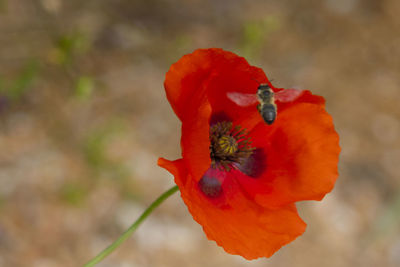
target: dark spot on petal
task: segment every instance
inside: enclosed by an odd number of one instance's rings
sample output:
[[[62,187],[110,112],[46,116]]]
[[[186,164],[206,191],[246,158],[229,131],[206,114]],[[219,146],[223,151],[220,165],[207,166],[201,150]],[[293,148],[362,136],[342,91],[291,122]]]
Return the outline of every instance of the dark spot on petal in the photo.
[[[221,182],[217,179],[211,176],[205,175],[204,175],[198,183],[200,189],[207,197],[214,198],[218,197],[222,193],[222,189]]]
[[[244,160],[244,162],[240,164],[236,165],[241,172],[250,177],[255,178],[259,177],[266,169],[267,168],[266,163],[266,156],[263,150],[261,149],[257,149],[255,150],[254,150],[251,156]]]
[[[213,125],[219,122],[226,121],[231,121],[231,119],[223,112],[217,112],[219,113],[215,113],[211,115],[210,121],[210,125]]]

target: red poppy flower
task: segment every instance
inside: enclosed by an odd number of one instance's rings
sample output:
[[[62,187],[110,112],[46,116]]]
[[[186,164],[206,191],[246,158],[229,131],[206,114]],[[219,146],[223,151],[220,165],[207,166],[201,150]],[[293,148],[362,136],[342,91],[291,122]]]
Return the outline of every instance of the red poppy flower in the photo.
[[[298,215],[295,202],[305,200],[320,200],[332,190],[338,174],[339,138],[334,128],[331,116],[325,110],[323,97],[311,94],[310,91],[276,88],[270,83],[261,69],[249,65],[245,59],[223,49],[200,49],[184,56],[172,66],[166,75],[165,86],[167,97],[174,111],[182,123],[182,135],[181,140],[182,158],[171,162],[160,157],[158,164],[173,174],[184,201],[193,217],[203,228],[208,238],[215,241],[229,253],[240,255],[247,259],[269,257],[281,247],[293,240],[304,232],[306,225]],[[276,99],[277,116],[275,122],[270,125],[266,124],[257,109],[257,102],[246,106],[240,105],[229,96],[233,94],[246,97],[256,93],[260,84],[268,84],[275,94],[282,93],[283,97]]]

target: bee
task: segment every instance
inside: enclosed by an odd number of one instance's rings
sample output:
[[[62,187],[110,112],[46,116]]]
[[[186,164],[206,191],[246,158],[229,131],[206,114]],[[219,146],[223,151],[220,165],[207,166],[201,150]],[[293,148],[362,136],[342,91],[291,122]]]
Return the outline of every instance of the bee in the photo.
[[[260,114],[263,119],[268,125],[272,124],[275,120],[277,115],[277,107],[275,103],[274,97],[274,93],[268,84],[260,84],[257,91],[257,96],[259,103],[257,106],[257,108]]]
[[[276,120],[278,113],[276,102],[281,102],[281,103],[293,101],[301,95],[303,90],[291,89],[285,89],[275,92],[272,89],[268,84],[259,84],[256,94],[251,94],[236,92],[228,92],[227,97],[233,102],[241,107],[245,107],[253,105],[258,102],[257,109],[266,124],[270,125]]]

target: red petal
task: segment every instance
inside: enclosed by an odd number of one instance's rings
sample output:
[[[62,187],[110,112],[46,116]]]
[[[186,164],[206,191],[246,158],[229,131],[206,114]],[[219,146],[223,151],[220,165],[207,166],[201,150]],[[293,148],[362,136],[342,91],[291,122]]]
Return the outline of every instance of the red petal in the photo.
[[[321,200],[327,193],[331,191],[338,176],[337,168],[340,149],[339,144],[339,138],[334,128],[331,116],[325,111],[323,105],[304,103],[298,103],[278,113],[277,120],[270,126],[260,123],[250,134],[254,146],[263,149],[266,156],[266,162],[260,163],[266,165],[265,172],[258,178],[239,179],[241,184],[254,198],[258,203],[271,208],[302,200]]]
[[[246,93],[256,93],[259,84],[268,82],[266,76],[260,68],[250,66],[244,58],[227,51],[220,49],[213,48],[211,49],[199,49],[190,54],[183,56],[179,61],[172,65],[166,76],[164,84],[168,100],[178,117],[182,120],[187,110],[194,107],[189,102],[193,98],[193,94],[199,91],[207,91],[214,114],[220,111],[233,112],[226,115],[234,117],[241,112],[237,105],[227,98],[226,93],[232,91]]]
[[[209,167],[211,163],[209,146],[210,148],[209,129],[210,127],[209,122],[211,114],[211,108],[203,90],[193,93],[192,105],[197,108],[187,109],[185,114],[183,114],[184,118],[184,122],[182,124],[182,134],[181,138],[182,156],[189,171],[192,175],[194,179],[198,181]]]
[[[243,115],[256,109],[258,103],[245,107],[240,106],[227,97],[228,93],[235,92],[235,93],[252,94],[256,95],[258,86],[262,83],[268,82],[267,78],[262,70],[256,67],[250,66],[244,58],[236,56],[233,60],[224,60],[223,68],[214,70],[214,75],[211,76],[207,84],[207,91],[209,100],[214,114],[224,113],[229,118],[233,119]]]
[[[298,215],[294,204],[288,205],[276,210],[271,210],[258,205],[243,194],[241,189],[230,172],[222,172],[225,176],[222,186],[222,196],[216,199],[209,198],[201,191],[198,184],[185,170],[181,160],[174,162],[167,162],[164,160],[158,163],[163,167],[167,168],[175,177],[175,181],[188,181],[185,185],[178,183],[181,191],[181,196],[193,217],[203,228],[208,238],[215,241],[228,253],[240,255],[247,259],[255,259],[261,257],[269,257],[272,255],[284,245],[292,241],[304,232],[306,225]]]

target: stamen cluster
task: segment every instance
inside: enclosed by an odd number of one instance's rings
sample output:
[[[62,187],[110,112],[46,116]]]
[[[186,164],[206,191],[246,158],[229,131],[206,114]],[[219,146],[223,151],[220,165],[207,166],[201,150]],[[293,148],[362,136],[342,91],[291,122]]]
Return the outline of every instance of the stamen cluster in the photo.
[[[219,122],[210,127],[210,156],[212,161],[211,166],[214,168],[219,168],[223,170],[229,171],[235,166],[232,164],[236,163],[240,164],[244,162],[253,152],[256,148],[251,147],[251,141],[247,134],[246,129],[242,129],[240,125],[233,126],[232,122],[224,121],[223,122]]]

